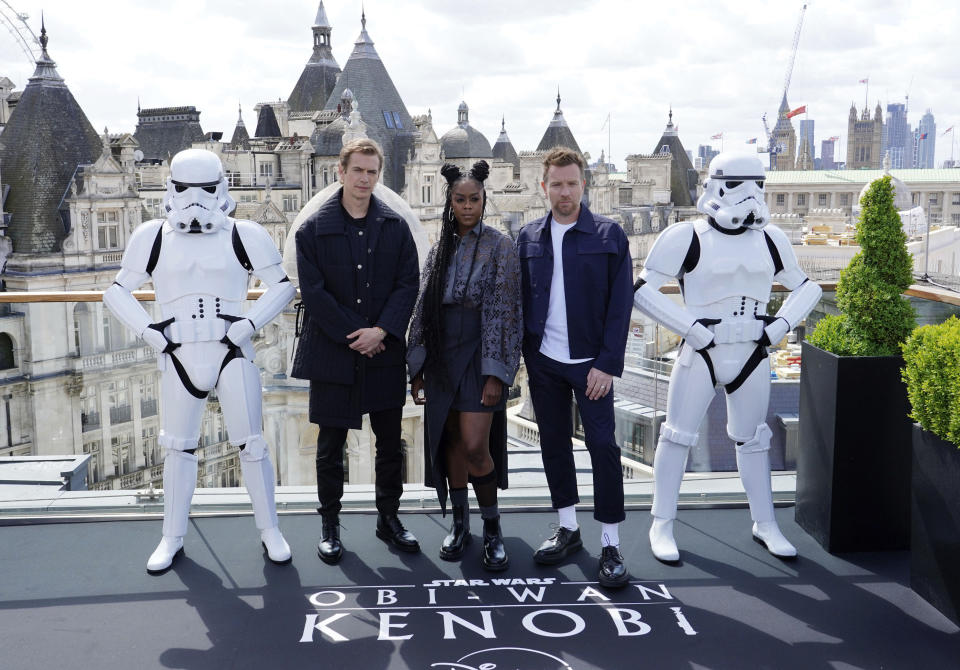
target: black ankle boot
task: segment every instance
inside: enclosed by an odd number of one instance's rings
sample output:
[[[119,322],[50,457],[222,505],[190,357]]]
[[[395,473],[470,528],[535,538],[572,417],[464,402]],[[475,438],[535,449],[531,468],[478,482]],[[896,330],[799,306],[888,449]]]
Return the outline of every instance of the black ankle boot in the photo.
[[[471,536],[469,532],[467,514],[469,513],[467,506],[457,505],[452,505],[452,512],[453,522],[449,533],[444,539],[441,546],[439,554],[441,559],[451,561],[460,559],[464,552],[467,544],[471,541]]]
[[[339,535],[339,523],[338,516],[334,515],[322,517],[322,532],[320,541],[318,545],[318,555],[321,560],[328,564],[335,564],[341,559],[343,552],[343,547]]]
[[[506,569],[510,562],[503,541],[500,525],[500,516],[490,519],[484,519],[483,548],[481,559],[483,567],[489,571],[501,571]]]

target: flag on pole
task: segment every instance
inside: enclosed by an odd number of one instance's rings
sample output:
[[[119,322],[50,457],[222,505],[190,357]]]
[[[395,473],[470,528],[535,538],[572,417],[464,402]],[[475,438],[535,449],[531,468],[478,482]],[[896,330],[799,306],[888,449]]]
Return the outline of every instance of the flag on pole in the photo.
[[[757,142],[757,138],[752,138],[748,140],[747,139],[746,144],[756,144]]]
[[[928,134],[929,133],[924,133],[920,135],[918,139],[923,140],[927,138]]]
[[[828,138],[828,141],[838,141],[840,140],[840,136],[835,136]]]
[[[789,112],[785,117],[789,119],[795,116],[806,112],[806,106],[804,105],[793,110]]]
[[[953,130],[953,126],[950,126],[952,127],[946,129],[942,134],[943,135],[945,135]]]
[[[722,139],[723,135],[722,131],[721,133],[714,135],[711,136],[711,139],[716,140],[718,139]]]
[[[859,80],[860,85],[861,84],[867,84],[869,80],[869,78],[866,78],[864,79]]]

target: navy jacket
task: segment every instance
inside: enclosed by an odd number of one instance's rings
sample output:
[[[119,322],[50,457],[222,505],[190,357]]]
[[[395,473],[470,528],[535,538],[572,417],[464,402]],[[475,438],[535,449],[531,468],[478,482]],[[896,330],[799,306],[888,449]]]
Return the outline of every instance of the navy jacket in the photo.
[[[354,384],[361,366],[378,367],[397,366],[405,372],[405,337],[419,287],[419,267],[417,251],[407,222],[376,198],[372,197],[364,232],[368,242],[369,276],[361,276],[353,261],[339,196],[333,196],[297,230],[296,237],[298,274],[305,315],[292,370],[293,377],[314,381],[345,385]],[[378,325],[388,333],[384,341],[386,350],[370,359],[350,349],[347,335],[355,330]]]
[[[570,358],[594,358],[592,367],[614,376],[622,375],[626,340],[632,312],[632,265],[627,238],[621,227],[611,219],[592,214],[586,206],[581,205],[578,220],[564,236],[562,247]],[[554,262],[551,235],[552,213],[526,225],[518,235],[517,248],[521,264],[524,325],[524,352],[539,351],[548,309]]]

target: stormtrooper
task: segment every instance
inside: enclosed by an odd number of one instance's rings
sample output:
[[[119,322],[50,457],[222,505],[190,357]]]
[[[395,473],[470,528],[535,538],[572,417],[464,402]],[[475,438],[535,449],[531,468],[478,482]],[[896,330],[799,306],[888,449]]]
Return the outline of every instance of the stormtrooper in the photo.
[[[148,221],[136,228],[128,243],[115,283],[104,293],[104,303],[126,325],[158,352],[163,412],[159,442],[165,451],[163,479],[164,515],[161,541],[147,562],[148,573],[166,571],[182,548],[198,467],[197,449],[206,397],[216,388],[231,445],[239,448],[242,475],[252,502],[256,524],[269,559],[280,564],[291,560],[290,548],[279,530],[274,497],[274,471],[261,427],[261,384],[250,336],[274,318],[296,293],[282,269],[279,252],[264,228],[253,222],[228,217],[234,207],[219,158],[209,151],[188,149],[172,158],[164,203],[167,218]],[[131,293],[152,278],[162,320],[156,323]],[[267,289],[246,313],[242,312],[251,274],[262,281]]]
[[[799,266],[789,240],[779,228],[768,224],[769,212],[764,200],[764,168],[758,156],[720,153],[710,163],[709,176],[696,208],[707,218],[668,226],[659,236],[645,260],[645,266],[635,285],[634,304],[639,310],[684,338],[670,379],[666,422],[662,429],[654,459],[655,488],[649,537],[654,556],[665,563],[680,560],[673,530],[679,492],[689,448],[698,442],[698,429],[719,384],[726,390],[728,436],[735,441],[737,464],[753,521],[752,536],[777,558],[796,557],[796,548],[783,536],[775,520],[772,498],[769,454],[771,431],[765,422],[770,392],[770,376],[767,346],[782,340],[820,300],[821,288],[809,280]],[[766,309],[774,279],[792,292],[774,316],[768,316]],[[679,282],[684,304],[680,305],[658,290],[672,278]]]

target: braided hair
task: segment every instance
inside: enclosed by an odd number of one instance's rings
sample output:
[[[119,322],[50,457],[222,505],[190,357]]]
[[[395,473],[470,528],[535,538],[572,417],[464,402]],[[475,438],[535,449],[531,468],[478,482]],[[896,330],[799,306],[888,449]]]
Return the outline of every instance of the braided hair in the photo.
[[[487,201],[483,185],[489,174],[489,163],[480,159],[466,173],[455,165],[447,163],[441,169],[441,173],[446,180],[445,198],[440,235],[423,301],[423,320],[424,342],[427,355],[425,367],[436,374],[442,383],[446,384],[446,371],[440,356],[443,341],[441,313],[448,271],[455,247],[456,220],[452,207],[453,188],[459,183],[468,180],[473,180],[480,186],[483,198],[480,220],[482,221]]]

